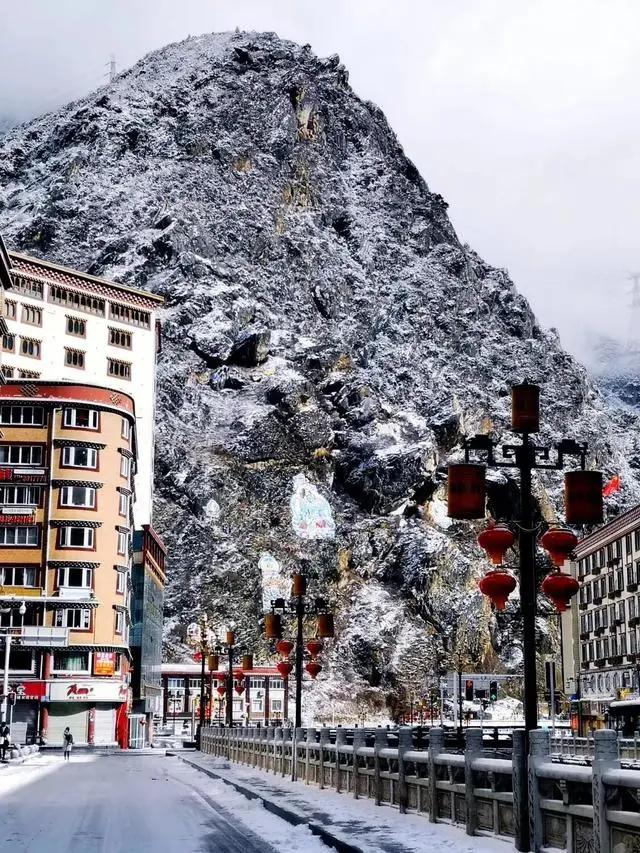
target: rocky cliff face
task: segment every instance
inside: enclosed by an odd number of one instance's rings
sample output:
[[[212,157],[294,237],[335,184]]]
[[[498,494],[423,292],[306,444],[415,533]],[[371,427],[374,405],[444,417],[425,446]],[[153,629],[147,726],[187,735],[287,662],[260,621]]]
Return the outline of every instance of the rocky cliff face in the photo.
[[[636,500],[637,441],[633,414],[612,414],[554,335],[542,329],[504,270],[492,268],[458,239],[447,217],[445,200],[429,188],[400,146],[379,108],[356,97],[338,57],[323,59],[272,34],[237,34],[198,37],[151,54],[106,89],[10,132],[0,143],[0,226],[10,246],[157,292],[167,298],[159,372],[156,524],[170,547],[170,581],[167,598],[167,642],[170,653],[179,649],[182,628],[202,602],[221,620],[236,618],[249,646],[260,646],[258,620],[262,608],[261,569],[274,558],[287,575],[303,556],[337,607],[339,638],[329,659],[331,675],[315,698],[379,700],[395,681],[427,665],[434,633],[450,633],[461,617],[473,625],[490,625],[495,650],[507,660],[515,654],[508,621],[495,622],[475,591],[481,563],[469,525],[448,523],[444,502],[445,462],[457,453],[462,434],[493,430],[499,437],[508,423],[509,383],[526,377],[543,383],[544,440],[567,435],[589,440],[594,462],[623,475],[625,500]],[[503,475],[492,480],[491,506],[512,515],[518,489]],[[537,483],[540,511],[550,519],[559,506],[560,478],[552,476]],[[292,510],[300,533],[313,528],[321,538],[306,539],[293,534]]]

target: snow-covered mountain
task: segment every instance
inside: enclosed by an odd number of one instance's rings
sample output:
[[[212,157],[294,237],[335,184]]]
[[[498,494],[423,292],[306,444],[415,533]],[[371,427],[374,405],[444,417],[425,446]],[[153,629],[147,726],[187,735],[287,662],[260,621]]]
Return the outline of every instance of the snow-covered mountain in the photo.
[[[513,655],[507,620],[496,624],[475,588],[482,569],[471,526],[446,520],[444,497],[445,462],[458,451],[462,434],[493,430],[499,437],[508,423],[510,383],[527,377],[543,384],[544,441],[568,436],[589,440],[594,463],[623,476],[623,502],[637,500],[637,422],[633,413],[611,411],[553,333],[543,330],[504,270],[492,268],[459,240],[447,216],[444,198],[431,191],[401,147],[379,108],[355,96],[338,56],[320,60],[309,50],[268,34],[204,35],[157,51],[117,78],[111,87],[11,131],[0,143],[0,227],[10,246],[157,292],[166,298],[164,346],[160,357],[156,524],[170,547],[167,648],[175,648],[184,625],[203,604],[219,619],[236,618],[248,646],[261,646],[258,622],[262,606],[260,558],[269,553],[289,572],[303,555],[318,577],[316,588],[337,602],[339,638],[328,661],[337,678],[316,691],[318,701],[379,697],[402,674],[431,666],[432,635],[452,629],[459,619],[492,626],[494,647],[507,660]],[[310,542],[295,536],[290,524],[293,489],[323,510],[326,538]],[[518,489],[502,475],[492,480],[491,506],[512,515]],[[560,507],[560,476],[537,482],[540,511],[549,519]]]

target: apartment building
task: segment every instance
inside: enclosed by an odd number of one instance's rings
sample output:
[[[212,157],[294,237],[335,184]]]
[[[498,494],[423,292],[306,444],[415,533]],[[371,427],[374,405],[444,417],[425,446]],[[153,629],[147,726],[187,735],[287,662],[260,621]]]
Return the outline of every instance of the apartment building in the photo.
[[[563,661],[568,690],[576,697],[575,702],[579,709],[579,723],[582,731],[607,724],[611,703],[638,694],[640,687],[640,508],[636,507],[589,534],[578,543],[571,569],[581,586],[570,611],[563,616]]]
[[[156,671],[155,709],[160,705],[160,625],[164,584],[164,546],[152,527],[155,366],[161,331],[155,315],[163,300],[153,295],[9,251],[11,289],[5,302],[6,329],[2,331],[1,363],[5,381],[0,388],[0,632],[13,638],[9,671],[15,741],[32,740],[40,732],[49,743],[60,743],[64,727],[69,724],[77,743],[128,745],[128,724],[134,700],[142,700],[137,709],[151,717],[154,706],[146,708],[144,682],[132,693],[132,608],[144,619],[156,608],[150,629],[153,638],[145,644],[145,673]],[[153,608],[144,582],[136,587],[147,603],[134,601],[134,535],[138,530],[143,578],[154,577]],[[136,635],[143,636],[145,626],[137,624]]]
[[[288,718],[288,684],[274,666],[256,666],[243,673],[243,694],[234,691],[233,708],[234,723],[240,725],[281,723]],[[162,668],[163,724],[181,726],[193,719],[197,724],[199,717],[201,665],[196,663],[164,663]],[[225,670],[219,670],[205,673],[206,719],[214,724],[225,722],[225,698],[224,689],[227,675]]]

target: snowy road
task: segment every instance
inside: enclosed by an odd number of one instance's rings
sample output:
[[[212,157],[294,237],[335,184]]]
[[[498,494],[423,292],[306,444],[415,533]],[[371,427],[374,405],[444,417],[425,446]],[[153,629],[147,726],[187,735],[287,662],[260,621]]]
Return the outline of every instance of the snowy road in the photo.
[[[66,766],[59,755],[44,755],[18,767],[0,768],[0,851],[15,853],[158,853],[301,853],[327,853],[328,849],[305,828],[294,828],[220,782],[212,780],[174,758],[162,756],[130,755],[95,756],[77,753]]]

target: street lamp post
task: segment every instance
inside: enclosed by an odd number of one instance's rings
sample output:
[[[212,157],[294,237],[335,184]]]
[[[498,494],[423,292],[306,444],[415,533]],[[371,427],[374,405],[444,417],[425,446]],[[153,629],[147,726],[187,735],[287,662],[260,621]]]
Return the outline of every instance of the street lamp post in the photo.
[[[199,744],[202,731],[205,725],[206,717],[205,669],[205,663],[210,652],[213,648],[214,635],[209,623],[208,617],[206,613],[202,613],[198,622],[189,625],[187,631],[187,641],[197,649],[200,655],[201,663],[200,697],[199,712],[199,723],[197,739]]]
[[[334,634],[333,614],[328,611],[326,601],[317,597],[313,603],[307,602],[307,578],[299,572],[293,575],[291,598],[288,602],[281,598],[273,600],[271,611],[265,618],[265,634],[269,640],[282,640],[282,617],[288,613],[294,616],[296,625],[295,645],[284,639],[276,645],[276,649],[284,656],[288,656],[293,644],[295,652],[294,662],[295,684],[295,728],[302,726],[302,688],[305,647],[304,630],[304,621],[306,616],[314,614],[317,618],[317,636],[320,640],[312,640],[307,643],[307,648],[313,659],[306,665],[310,676],[314,679],[323,667],[316,661],[317,654],[322,650],[322,638],[332,638]],[[277,666],[283,677],[290,672],[291,664],[282,662]]]
[[[7,628],[4,634],[4,659],[2,703],[1,708],[0,715],[3,721],[8,724],[8,708],[10,654],[12,637],[10,633],[11,629]],[[18,613],[22,618],[26,613],[26,606],[23,600],[18,609]],[[4,608],[2,612],[8,612]]]
[[[567,456],[579,460],[580,470],[569,470],[565,475],[565,515],[568,525],[594,524],[602,521],[602,472],[586,471],[587,444],[564,438],[555,447],[555,462],[552,457],[552,449],[535,443],[531,436],[539,431],[539,386],[525,382],[512,387],[511,427],[514,432],[522,434],[521,444],[504,444],[501,448],[501,459],[496,458],[497,443],[488,435],[477,435],[463,442],[465,464],[449,466],[448,489],[448,513],[452,518],[467,519],[483,518],[485,514],[485,468],[516,468],[520,483],[520,517],[512,522],[518,535],[520,595],[523,636],[525,747],[528,753],[528,733],[538,725],[536,664],[536,544],[539,527],[534,520],[532,485],[532,470],[564,471]],[[486,576],[480,583],[481,590],[490,596],[499,609],[503,609],[508,595],[516,586],[515,579],[501,567],[504,554],[514,541],[513,533],[504,525],[493,525],[480,535],[479,542],[498,568]],[[548,530],[541,543],[549,552],[557,569],[544,580],[543,590],[560,610],[565,609],[569,598],[578,588],[577,582],[559,570],[577,542],[575,535],[569,529]],[[521,822],[522,838],[519,849],[528,850],[528,822]],[[485,465],[471,464],[471,454],[481,457]],[[558,539],[563,540],[555,551],[553,545]]]

